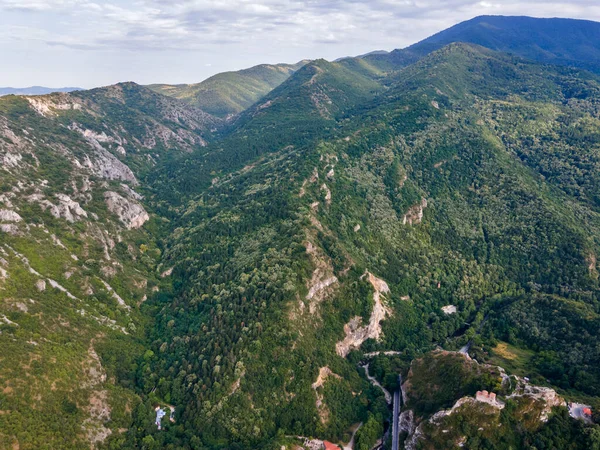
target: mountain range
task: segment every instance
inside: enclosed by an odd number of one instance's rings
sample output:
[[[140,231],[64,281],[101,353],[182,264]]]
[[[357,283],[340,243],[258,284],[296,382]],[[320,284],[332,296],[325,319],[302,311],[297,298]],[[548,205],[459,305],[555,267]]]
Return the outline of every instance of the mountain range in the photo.
[[[600,447],[600,310],[598,264],[600,249],[600,79],[598,73],[600,23],[576,20],[485,16],[466,21],[407,48],[330,61],[320,59],[291,65],[266,65],[218,75],[198,84],[141,86],[131,82],[85,91],[1,97],[0,108],[0,448],[320,449],[328,441],[347,449],[402,448],[588,449]]]
[[[226,72],[215,75],[200,83],[179,85],[155,84],[147,87],[159,93],[180,99],[205,111],[216,116],[221,117],[242,112],[284,81],[297,70],[308,61],[303,61],[296,64],[261,65],[235,72]]]
[[[32,86],[30,87],[22,88],[0,87],[0,96],[9,95],[43,95],[52,93],[57,92],[71,92],[81,90],[83,88],[71,87],[55,88],[51,88],[39,86]]]

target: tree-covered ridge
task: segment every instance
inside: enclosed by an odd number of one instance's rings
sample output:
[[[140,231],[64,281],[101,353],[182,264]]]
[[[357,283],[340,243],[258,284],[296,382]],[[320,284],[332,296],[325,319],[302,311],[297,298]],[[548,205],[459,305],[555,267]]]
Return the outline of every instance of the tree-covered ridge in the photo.
[[[150,390],[156,378],[174,365],[183,364],[178,372],[188,380],[187,390],[179,380],[174,384],[165,378],[159,394],[188,405],[182,415],[186,430],[203,428],[203,438],[217,446],[237,442],[240,446],[256,445],[272,437],[277,430],[313,435],[316,429],[328,429],[338,437],[358,418],[365,416],[365,408],[348,396],[350,390],[358,391],[367,387],[353,368],[335,355],[336,335],[319,320],[315,324],[307,310],[305,319],[289,304],[291,299],[304,298],[310,293],[305,280],[311,276],[309,246],[319,244],[318,230],[307,231],[311,223],[298,209],[303,204],[297,196],[302,184],[300,175],[309,178],[313,171],[305,166],[311,158],[320,168],[322,178],[327,176],[328,165],[319,161],[321,154],[301,139],[295,146],[286,145],[278,151],[263,154],[259,160],[228,176],[213,178],[211,186],[193,200],[177,220],[176,233],[170,241],[165,257],[175,264],[174,277],[181,276],[183,281],[164,309],[156,335],[158,367],[148,381]],[[319,419],[316,403],[320,395],[333,396],[330,403],[345,408],[347,417],[340,413],[331,416],[331,422]],[[330,383],[316,389],[312,387],[321,367],[330,367],[333,383],[342,385],[329,394]],[[331,344],[321,357],[313,353],[319,339],[326,339]],[[230,410],[240,411],[234,425],[230,419]],[[171,185],[181,195],[186,183]],[[189,259],[190,252],[201,254],[200,258]],[[332,309],[327,321],[332,321],[337,313]],[[257,126],[251,119],[246,128]],[[362,403],[373,401],[362,395]],[[223,348],[230,349],[225,359]],[[360,274],[351,274],[357,282]],[[166,340],[163,327],[169,329]],[[210,158],[210,152],[199,164]],[[289,322],[296,314],[297,322]],[[344,322],[338,321],[338,331]],[[364,285],[361,292],[369,292]]]
[[[559,18],[544,18],[504,16],[479,16],[453,26],[406,48],[391,53],[396,59],[416,54],[422,56],[455,42],[462,42],[482,46],[495,51],[508,53],[542,63],[576,67],[598,73],[600,69],[598,62],[600,55],[600,25],[593,21]]]
[[[271,92],[258,103],[245,111],[233,122],[221,130],[221,138],[204,149],[182,157],[171,159],[149,175],[149,182],[160,195],[156,197],[156,206],[170,210],[169,214],[180,214],[181,210],[174,211],[175,207],[193,195],[200,193],[214,182],[230,178],[232,172],[242,169],[246,165],[271,153],[279,152],[291,146],[302,151],[312,148],[320,137],[329,135],[336,129],[338,120],[364,102],[374,98],[377,92],[385,89],[382,84],[373,78],[354,73],[344,65],[318,60],[305,65],[292,77]]]
[[[433,449],[444,439],[427,421],[441,409],[484,388],[512,396],[498,380],[497,370],[483,370],[455,354],[439,365],[430,351],[438,347],[453,351],[467,344],[476,360],[502,366],[538,385],[551,384],[564,398],[596,405],[600,367],[597,342],[598,240],[596,128],[599,78],[581,70],[542,65],[473,45],[453,43],[415,62],[399,58],[310,62],[226,125],[201,111],[131,83],[79,93],[0,100],[0,230],[0,336],[8,355],[0,364],[0,411],[0,433],[23,448],[96,446],[110,448],[292,448],[313,437],[347,444],[353,429],[358,447],[371,449],[390,417],[385,392],[368,378],[368,370],[389,392],[398,389],[398,373],[409,379],[416,393],[408,403],[426,437],[408,433],[407,441]],[[558,409],[542,427],[537,404],[524,395],[488,421],[508,427],[527,421],[508,437],[513,448],[556,446],[568,441],[573,448],[591,447],[599,427],[578,425]],[[495,448],[502,436],[495,431],[480,433],[477,416],[486,406],[443,417],[458,445],[464,437],[471,448]],[[166,417],[161,431],[154,425],[156,405],[174,407],[173,422]]]
[[[248,111],[228,139],[215,145],[216,160],[210,151],[190,165],[189,158],[180,167],[183,182],[170,185],[181,196],[189,195],[164,255],[175,265],[176,292],[159,303],[157,327],[152,335],[155,370],[145,378],[146,390],[160,385],[162,397],[182,400],[186,408],[172,434],[155,434],[156,445],[182,445],[192,434],[196,443],[215,448],[236,443],[241,448],[261,445],[278,435],[316,435],[338,441],[350,424],[381,413],[381,399],[367,397],[350,412],[352,384],[358,381],[360,352],[343,359],[335,352],[350,323],[368,323],[374,307],[373,290],[363,275],[370,273],[390,285],[383,301],[389,312],[381,322],[380,340],[366,339],[361,351],[401,351],[405,361],[437,344],[455,348],[473,336],[479,345],[494,345],[495,318],[515,298],[533,298],[537,291],[597,308],[595,267],[590,266],[591,255],[596,255],[598,218],[594,210],[521,159],[515,145],[504,144],[514,126],[536,128],[536,116],[500,124],[492,109],[498,105],[511,110],[527,107],[537,111],[560,110],[577,120],[594,120],[594,96],[581,103],[576,91],[595,92],[599,81],[576,71],[541,66],[469,45],[451,45],[398,73],[356,104],[345,91],[330,117],[319,117],[309,79],[316,74],[326,79],[330,93],[345,82],[345,72],[321,65],[322,73],[308,65],[270,95],[273,104],[282,103],[277,118],[294,113],[295,124],[332,123],[327,128],[313,128],[303,136],[277,134],[261,116],[260,105]],[[183,179],[192,166],[201,190]],[[593,379],[598,368],[593,363],[579,369]],[[576,386],[588,395],[598,395],[593,384]],[[225,170],[225,161],[233,161],[234,174],[214,176]],[[321,373],[331,373],[321,387],[312,388]],[[251,136],[262,134],[265,146],[257,147]],[[447,315],[441,307],[454,304],[458,313]],[[180,373],[182,382],[171,382],[169,373]],[[510,323],[513,333],[521,326],[518,321]],[[556,127],[571,126],[561,120]]]
[[[435,351],[413,361],[402,389],[403,397],[407,400],[401,416],[401,435],[406,449],[471,448],[508,449],[515,448],[558,448],[571,449],[596,448],[599,443],[598,427],[570,418],[565,400],[551,388],[536,385],[524,378],[507,374],[501,367],[479,363],[460,353]]]
[[[145,318],[138,307],[159,289],[168,289],[169,283],[159,266],[161,253],[156,243],[163,223],[147,213],[140,187],[141,177],[162,157],[201,147],[218,120],[130,83],[91,91],[35,97],[4,96],[0,101],[0,159],[3,168],[0,183],[0,334],[3,349],[0,367],[0,419],[1,447],[40,448],[87,448],[99,445],[110,435],[123,433],[131,424],[131,413],[140,401],[134,373],[145,348],[143,343]],[[115,378],[127,373],[127,381],[115,385]]]
[[[258,101],[265,95],[283,82],[308,61],[302,61],[295,64],[281,64],[271,65],[265,64],[234,72],[226,72],[215,75],[199,83],[194,84],[176,85],[157,84],[148,86],[152,90],[164,95],[182,100],[212,115],[224,118],[228,116],[240,113]]]

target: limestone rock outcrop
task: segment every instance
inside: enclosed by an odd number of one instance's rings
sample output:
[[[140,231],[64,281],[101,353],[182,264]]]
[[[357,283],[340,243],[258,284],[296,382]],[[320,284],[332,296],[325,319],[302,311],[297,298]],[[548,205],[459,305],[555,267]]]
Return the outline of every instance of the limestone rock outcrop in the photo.
[[[115,192],[111,191],[107,191],[104,195],[106,204],[109,211],[117,216],[121,222],[125,225],[127,229],[133,229],[140,228],[145,222],[149,220],[149,215],[140,204],[132,200],[127,199]]]

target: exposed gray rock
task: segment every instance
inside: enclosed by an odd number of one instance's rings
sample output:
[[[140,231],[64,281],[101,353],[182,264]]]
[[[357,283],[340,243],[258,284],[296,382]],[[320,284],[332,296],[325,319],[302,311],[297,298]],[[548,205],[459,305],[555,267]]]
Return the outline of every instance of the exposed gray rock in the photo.
[[[45,290],[46,288],[46,284],[45,280],[41,279],[37,281],[35,285],[36,289],[41,292]]]
[[[57,110],[81,110],[81,105],[75,102],[72,97],[65,93],[57,93],[59,94],[40,96],[30,96],[26,97],[32,108],[41,115],[47,117],[57,115]]]
[[[92,145],[96,149],[96,153],[94,163],[87,157],[85,164],[91,169],[93,173],[100,177],[110,180],[128,181],[135,185],[138,184],[137,179],[129,167],[119,160],[113,155],[102,147],[96,142],[97,145]]]
[[[82,132],[83,136],[87,139],[94,139],[101,143],[112,143],[116,142],[120,144],[122,139],[109,136],[104,132],[98,133],[92,130],[87,129]]]
[[[13,224],[0,224],[0,231],[9,234],[13,235],[17,235],[19,234],[19,230],[17,226]]]
[[[88,214],[80,205],[65,194],[57,194],[56,197],[60,203],[56,204],[56,205],[46,199],[40,201],[40,197],[36,197],[30,196],[29,198],[36,202],[38,200],[43,209],[49,208],[52,215],[56,218],[63,218],[72,223],[83,218],[87,218]]]
[[[68,298],[75,300],[80,300],[76,297],[65,288],[57,282],[54,280],[48,278],[48,282],[50,286],[66,294]]]
[[[352,349],[358,349],[366,339],[372,339],[379,340],[382,334],[381,321],[391,314],[391,309],[381,301],[383,294],[388,294],[390,291],[389,287],[385,281],[376,277],[367,270],[362,278],[367,277],[374,289],[374,293],[373,297],[374,303],[372,313],[368,324],[362,326],[362,317],[356,316],[352,319],[344,326],[345,338],[336,344],[336,353],[344,358]]]
[[[325,201],[327,205],[330,205],[331,203],[332,196],[331,191],[327,185],[322,183],[321,190],[325,192]]]
[[[2,194],[1,196],[0,194],[0,202],[4,203],[6,207],[11,208],[13,207],[13,203],[11,201],[9,197],[10,196],[6,194]],[[14,194],[12,193],[8,193],[8,194],[12,194],[12,197],[14,197]]]
[[[132,188],[127,185],[123,183],[122,182],[121,187],[126,194],[131,198],[135,200],[142,200],[143,196],[134,191]]]
[[[423,216],[423,211],[428,205],[427,199],[423,198],[420,204],[414,205],[409,208],[408,212],[404,215],[403,220],[403,224],[407,224],[412,225],[421,223]]]
[[[119,305],[120,306],[128,310],[132,309],[126,304],[126,302],[119,295],[107,282],[103,280],[98,278],[105,287],[111,294],[114,299],[116,300]]]
[[[454,305],[446,305],[441,308],[443,312],[447,315],[449,315],[457,313],[457,307]]]
[[[164,278],[171,275],[173,271],[174,267],[172,267],[168,269],[161,273],[161,278]]]
[[[95,151],[91,159],[87,154],[82,164],[76,158],[73,162],[76,166],[85,167],[97,176],[110,180],[116,180],[127,181],[137,185],[137,180],[130,168],[102,146],[101,143],[116,143],[120,145],[123,140],[119,137],[108,136],[105,132],[99,133],[89,130],[84,130],[78,124],[74,123],[68,128],[79,133],[80,133]]]
[[[531,385],[525,379],[517,378],[518,382],[514,392],[507,398],[522,397],[528,397],[538,401],[543,402],[544,406],[541,410],[538,418],[542,422],[547,422],[553,407],[560,406],[566,406],[565,400],[553,389],[548,387]]]
[[[15,168],[19,166],[22,159],[22,155],[18,153],[7,153],[3,155],[2,160],[2,164],[4,167],[11,168]]]
[[[400,414],[399,419],[399,425],[398,427],[399,433],[407,433],[409,436],[413,434],[416,426],[414,416],[414,412],[411,410],[405,410]]]
[[[53,234],[52,233],[51,238],[54,244],[60,248],[67,250],[65,249],[67,249],[65,245],[56,237],[57,236]]]
[[[10,222],[21,222],[22,220],[21,216],[15,212],[10,210],[5,209],[1,209],[0,212],[0,219],[1,221]]]
[[[7,153],[3,155],[2,160],[2,165],[5,167],[10,168],[14,168],[19,166],[22,159],[22,155],[18,153]]]
[[[125,225],[127,229],[131,229],[140,228],[145,222],[149,220],[149,215],[139,203],[125,198],[113,191],[108,191],[104,194],[108,210],[117,216],[121,222]]]
[[[108,266],[104,266],[100,269],[102,273],[106,278],[111,278],[115,276],[117,272],[117,268]]]

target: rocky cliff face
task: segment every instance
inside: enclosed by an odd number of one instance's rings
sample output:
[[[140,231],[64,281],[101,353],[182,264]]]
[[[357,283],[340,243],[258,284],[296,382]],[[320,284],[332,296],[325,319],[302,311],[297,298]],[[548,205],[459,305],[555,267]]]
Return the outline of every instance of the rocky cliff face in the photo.
[[[107,191],[104,195],[107,207],[110,212],[114,213],[127,229],[133,229],[140,228],[145,222],[149,220],[149,215],[141,205],[134,200],[125,198],[113,191]]]
[[[403,386],[408,409],[403,410],[402,429],[406,434],[405,449],[412,450],[419,448],[434,449],[452,442],[459,446],[465,445],[472,439],[497,439],[497,429],[507,425],[504,421],[507,417],[517,420],[524,429],[534,432],[545,424],[554,408],[567,406],[565,400],[552,388],[532,385],[526,379],[515,376],[508,376],[502,368],[485,364],[480,364],[460,353],[438,351],[421,361],[426,361],[427,371],[420,362],[417,369],[414,362],[408,377]],[[492,377],[496,376],[495,391],[481,389],[471,395],[466,395],[456,399],[451,405],[428,414],[423,414],[421,401],[428,396],[419,390],[425,388],[438,393],[437,397],[445,397],[440,393],[449,390],[445,382],[451,383],[449,376],[444,374],[453,364],[455,368],[462,365],[464,371],[461,377],[477,385],[483,386],[480,376]],[[511,405],[510,412],[502,412],[510,400]],[[425,380],[418,380],[426,374],[430,376]]]
[[[127,424],[113,417],[113,410],[131,410],[138,398],[132,391],[124,390],[115,394],[115,378],[109,379],[94,347],[138,333],[139,305],[168,280],[159,279],[156,270],[160,253],[155,246],[156,236],[151,236],[142,228],[152,218],[143,205],[143,197],[138,193],[140,177],[168,152],[186,152],[204,145],[218,121],[203,113],[130,84],[91,91],[35,97],[3,97],[0,101],[0,299],[0,343],[7,366],[0,367],[0,389],[10,406],[10,417],[19,417],[17,428],[5,424],[6,416],[0,414],[0,431],[11,429],[22,436],[18,442],[21,448],[33,448],[36,437],[21,432],[45,419],[24,412],[35,410],[60,417],[73,446],[85,442],[97,446]],[[42,437],[54,447],[59,434],[50,432]],[[42,377],[19,367],[29,367],[33,360]],[[78,410],[78,415],[55,409],[62,404],[68,411]],[[4,442],[17,442],[15,436],[3,436]]]
[[[362,318],[357,316],[344,326],[345,338],[336,344],[336,351],[340,356],[345,357],[351,350],[360,348],[363,342],[369,339],[379,340],[382,334],[381,327],[381,321],[391,314],[391,310],[385,305],[384,295],[389,294],[390,290],[386,282],[376,277],[368,271],[362,276],[367,279],[372,286],[374,291],[373,298],[374,306],[368,324],[361,325]]]

